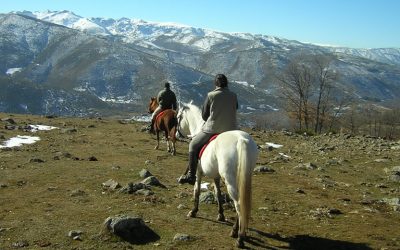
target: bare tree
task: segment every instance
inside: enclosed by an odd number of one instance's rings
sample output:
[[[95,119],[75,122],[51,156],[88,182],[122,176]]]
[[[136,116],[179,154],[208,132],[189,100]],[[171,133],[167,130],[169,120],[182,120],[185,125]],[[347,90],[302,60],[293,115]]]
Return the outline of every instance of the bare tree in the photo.
[[[394,105],[395,108],[388,110],[373,104],[367,105],[359,103],[355,99],[351,98],[351,88],[346,87],[345,90],[334,87],[339,78],[339,73],[335,71],[333,63],[336,58],[332,55],[303,55],[293,58],[277,77],[282,89],[281,93],[287,102],[286,110],[289,118],[296,122],[297,129],[300,131],[308,131],[312,127],[315,133],[319,133],[327,129],[332,130],[340,127],[340,122],[352,134],[364,133],[370,135],[384,137],[394,139],[400,132],[400,118],[398,105]]]
[[[396,109],[389,110],[383,113],[382,116],[382,122],[385,128],[385,132],[384,137],[388,138],[389,139],[394,139],[399,137],[399,134],[395,132],[400,129],[400,109],[398,108],[394,108]]]
[[[353,106],[354,99],[349,95],[345,96],[334,96],[333,99],[333,107],[327,120],[328,120],[328,127],[331,132],[335,129],[339,129],[342,124],[340,123],[344,123],[344,119],[341,119],[344,115],[347,107],[352,106]]]
[[[360,126],[361,126],[360,124],[364,122],[360,121],[360,117],[357,112],[357,109],[355,104],[354,103],[350,109],[350,110],[351,111],[346,114],[347,118],[347,127],[349,131],[352,135],[354,135],[358,134]]]
[[[305,129],[308,130],[310,122],[310,109],[309,111],[310,104],[311,88],[313,80],[313,76],[312,71],[309,65],[305,63],[304,56],[300,56],[293,59],[287,66],[284,70],[283,73],[277,76],[277,80],[281,83],[282,89],[282,94],[284,98],[288,101],[288,105],[287,109],[288,113],[293,112],[295,115],[298,125],[298,129],[301,130]]]
[[[313,126],[314,133],[321,133],[323,128],[335,111],[334,109],[335,105],[332,96],[333,84],[338,78],[338,73],[334,70],[332,66],[334,59],[332,55],[301,55],[292,59],[285,69],[277,78],[282,87],[282,93],[284,97],[288,102],[287,111],[289,115],[292,113],[297,121],[299,130],[308,130]]]
[[[337,72],[331,69],[332,62],[334,58],[332,56],[320,55],[314,56],[312,61],[313,73],[315,76],[316,95],[317,95],[316,101],[315,116],[315,122],[314,133],[321,133],[327,114],[332,106],[332,103],[330,102],[333,85],[332,84],[337,80],[338,76]]]

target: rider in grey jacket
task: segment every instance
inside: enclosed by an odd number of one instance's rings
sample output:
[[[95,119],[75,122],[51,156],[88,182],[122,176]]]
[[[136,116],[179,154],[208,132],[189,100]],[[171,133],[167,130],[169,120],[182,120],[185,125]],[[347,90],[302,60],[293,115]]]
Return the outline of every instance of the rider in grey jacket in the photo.
[[[213,135],[237,129],[236,115],[238,106],[237,95],[228,89],[228,81],[225,75],[219,73],[215,78],[216,89],[208,93],[202,109],[202,117],[205,122],[202,127],[200,132],[193,137],[189,145],[189,161],[188,172],[179,178],[178,182],[182,184],[187,183],[194,185],[196,178],[195,176],[198,162],[198,156],[202,147],[206,144]]]

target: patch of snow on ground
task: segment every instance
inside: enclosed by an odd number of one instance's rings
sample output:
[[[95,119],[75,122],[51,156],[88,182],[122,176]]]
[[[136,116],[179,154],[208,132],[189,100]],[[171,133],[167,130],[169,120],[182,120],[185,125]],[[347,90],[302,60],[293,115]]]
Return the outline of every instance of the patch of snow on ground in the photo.
[[[203,182],[202,184],[201,182],[201,190],[203,191],[207,191],[208,190],[208,186],[211,184],[207,182]]]
[[[285,158],[290,159],[291,157],[283,153],[280,153],[278,154]]]
[[[44,125],[28,125],[29,128],[31,132],[43,131],[47,131],[55,129],[59,129],[56,127]]]
[[[83,92],[87,91],[87,89],[83,87],[77,87],[73,88],[73,90],[79,92]]]
[[[256,88],[255,87],[255,85],[251,84],[250,84],[246,81],[234,81],[238,84],[240,84],[246,87]]]
[[[284,146],[282,145],[273,143],[267,142],[266,141],[266,145],[274,148],[280,148]]]
[[[13,75],[13,74],[21,71],[23,69],[21,68],[11,68],[7,70],[6,73],[8,75]]]
[[[131,120],[142,122],[151,122],[151,115],[136,115],[132,117]]]
[[[99,97],[99,99],[105,102],[111,103],[122,104],[127,104],[134,103],[134,100],[125,100],[125,97],[124,96],[113,98]]]
[[[274,111],[278,111],[280,110],[276,108],[271,106],[272,105],[267,105],[268,107]]]
[[[32,144],[41,139],[38,137],[26,136],[22,136],[18,135],[18,136],[11,138],[3,143],[3,145],[0,145],[0,148],[9,148],[22,146],[24,144]]]

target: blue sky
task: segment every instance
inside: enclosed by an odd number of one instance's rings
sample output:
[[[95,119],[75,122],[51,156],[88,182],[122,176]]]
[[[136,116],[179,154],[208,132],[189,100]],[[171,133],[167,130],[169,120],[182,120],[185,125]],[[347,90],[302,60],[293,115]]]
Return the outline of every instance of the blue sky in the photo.
[[[0,13],[24,10],[34,11],[53,10],[69,10],[83,17],[137,18],[149,21],[180,23],[196,27],[205,28],[226,32],[242,32],[269,35],[295,40],[320,44],[343,46],[355,48],[380,48],[393,47],[400,48],[400,1],[396,0],[41,0],[40,0],[0,0]]]

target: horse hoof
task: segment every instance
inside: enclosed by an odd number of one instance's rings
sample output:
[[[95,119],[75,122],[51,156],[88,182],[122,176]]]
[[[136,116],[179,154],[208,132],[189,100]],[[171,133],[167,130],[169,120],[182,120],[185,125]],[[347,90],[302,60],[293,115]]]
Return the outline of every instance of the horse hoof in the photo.
[[[156,150],[160,147],[157,146],[156,145],[154,149]]]
[[[242,240],[241,238],[237,240],[236,245],[238,248],[244,248],[245,246],[243,239]]]
[[[191,218],[195,218],[196,217],[196,213],[192,211],[190,211],[187,215],[187,217]]]
[[[219,214],[217,218],[217,221],[224,222],[226,221],[224,215]]]
[[[234,238],[238,238],[238,232],[234,230],[232,230],[230,234],[230,237]]]

